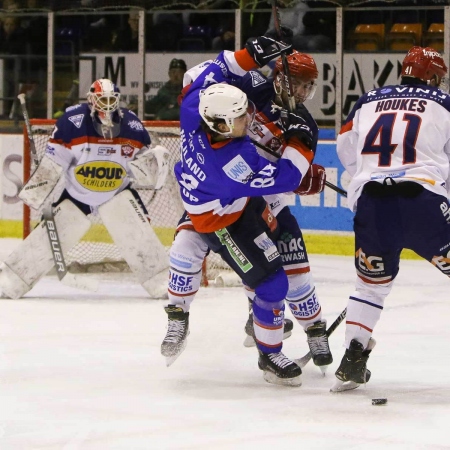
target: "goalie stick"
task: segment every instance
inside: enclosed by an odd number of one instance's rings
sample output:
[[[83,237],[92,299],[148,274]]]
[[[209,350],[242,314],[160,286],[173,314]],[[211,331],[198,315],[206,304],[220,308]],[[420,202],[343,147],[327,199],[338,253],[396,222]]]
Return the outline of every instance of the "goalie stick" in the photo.
[[[65,260],[62,249],[61,244],[54,217],[51,204],[44,207],[42,215],[46,228],[49,240],[49,243],[57,274],[59,280],[66,285],[80,289],[84,289],[92,291],[96,291],[98,287],[98,283],[87,279],[81,279],[77,276],[69,272]],[[39,164],[39,160],[32,132],[30,120],[27,109],[26,104],[25,94],[23,93],[18,95],[28,137],[29,144],[35,171]]]
[[[266,152],[279,159],[281,156],[277,153],[268,147],[251,138],[250,139],[253,144],[261,149]],[[325,185],[331,189],[335,191],[345,197],[347,197],[347,193],[346,191],[331,183],[327,181],[325,181]]]
[[[326,334],[328,338],[344,320],[346,316],[346,307],[337,318],[330,326],[327,330]],[[311,352],[308,352],[307,354],[300,358],[294,360],[294,362],[300,366],[302,368],[310,361],[312,357]]]

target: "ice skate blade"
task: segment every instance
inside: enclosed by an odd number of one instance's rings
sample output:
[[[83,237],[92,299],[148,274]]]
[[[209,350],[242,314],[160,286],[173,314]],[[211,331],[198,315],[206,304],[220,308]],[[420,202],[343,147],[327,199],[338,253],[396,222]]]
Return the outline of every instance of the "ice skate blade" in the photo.
[[[252,336],[247,335],[244,341],[243,345],[248,348],[256,346],[256,344]]]
[[[296,387],[301,386],[302,382],[301,377],[301,375],[297,376],[297,377],[285,379],[286,378],[280,378],[271,372],[267,371],[263,371],[263,377],[265,381],[271,384],[279,385]]]
[[[243,345],[248,348],[256,346],[256,344],[252,336],[247,335],[244,341]],[[292,335],[292,331],[288,331],[283,334],[283,338],[282,339],[284,340],[288,338]]]
[[[185,340],[180,348],[176,354],[170,356],[166,356],[166,367],[170,367],[178,358],[187,346],[187,339],[185,339]]]
[[[361,385],[358,383],[356,383],[352,381],[344,382],[338,379],[337,378],[334,384],[330,389],[330,392],[335,393],[342,392],[350,390],[353,390],[359,387]]]

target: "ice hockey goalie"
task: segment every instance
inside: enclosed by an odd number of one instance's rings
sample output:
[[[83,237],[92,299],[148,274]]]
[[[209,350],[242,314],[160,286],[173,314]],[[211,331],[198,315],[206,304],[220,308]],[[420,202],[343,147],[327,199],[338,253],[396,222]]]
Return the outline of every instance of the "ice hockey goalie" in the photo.
[[[132,184],[151,189],[160,189],[164,184],[168,170],[168,152],[164,147],[158,146],[151,148],[150,136],[137,116],[129,110],[119,107],[120,95],[119,89],[109,79],[99,79],[93,83],[87,95],[87,102],[68,108],[55,125],[44,156],[39,165],[21,191],[18,196],[32,208],[38,210],[51,198],[51,193],[62,176],[65,189],[53,205],[53,212],[60,237],[63,254],[67,254],[78,242],[90,227],[89,214],[98,214],[112,237],[121,254],[151,298],[162,298],[166,296],[166,282],[168,270],[168,257],[164,248],[151,227],[146,209]],[[53,266],[52,254],[45,228],[42,222],[32,232],[0,266],[0,287],[3,297],[20,298],[34,286]]]

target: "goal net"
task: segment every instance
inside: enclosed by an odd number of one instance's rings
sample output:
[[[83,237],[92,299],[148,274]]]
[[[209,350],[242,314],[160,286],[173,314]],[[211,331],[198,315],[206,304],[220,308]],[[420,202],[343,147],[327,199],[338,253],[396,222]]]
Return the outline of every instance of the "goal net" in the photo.
[[[184,210],[180,196],[177,182],[173,172],[174,164],[179,160],[180,136],[179,122],[145,121],[144,125],[151,137],[152,145],[161,144],[169,150],[169,175],[163,188],[157,191],[150,189],[137,189],[148,211],[152,226],[159,239],[168,251],[172,242],[177,224]],[[129,268],[97,214],[89,214],[89,218],[92,224],[89,230],[79,243],[66,256],[70,272],[128,272]],[[56,121],[45,119],[31,119],[30,122],[38,160],[44,156],[48,140]],[[204,264],[204,283],[219,276],[223,270],[228,278],[230,270],[217,254],[211,253]],[[40,220],[44,204],[41,210],[35,211],[24,205],[23,226],[23,237],[27,236]],[[24,134],[24,182],[28,179],[34,169],[27,131],[25,127]],[[46,205],[58,199],[64,187],[64,180],[62,178],[51,195],[46,201]]]

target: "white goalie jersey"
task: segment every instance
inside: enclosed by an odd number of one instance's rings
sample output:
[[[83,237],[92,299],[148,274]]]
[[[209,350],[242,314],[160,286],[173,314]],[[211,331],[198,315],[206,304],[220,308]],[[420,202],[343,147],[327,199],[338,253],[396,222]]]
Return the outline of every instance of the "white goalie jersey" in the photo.
[[[130,172],[128,163],[134,160],[139,151],[144,151],[150,144],[150,136],[136,115],[127,110],[122,110],[123,115],[119,137],[113,138],[104,138],[95,131],[90,109],[87,104],[80,104],[68,109],[64,115],[57,121],[46,150],[46,155],[63,168],[66,179],[66,189],[72,197],[81,202],[93,206],[98,206],[105,203],[129,185],[130,181]]]

